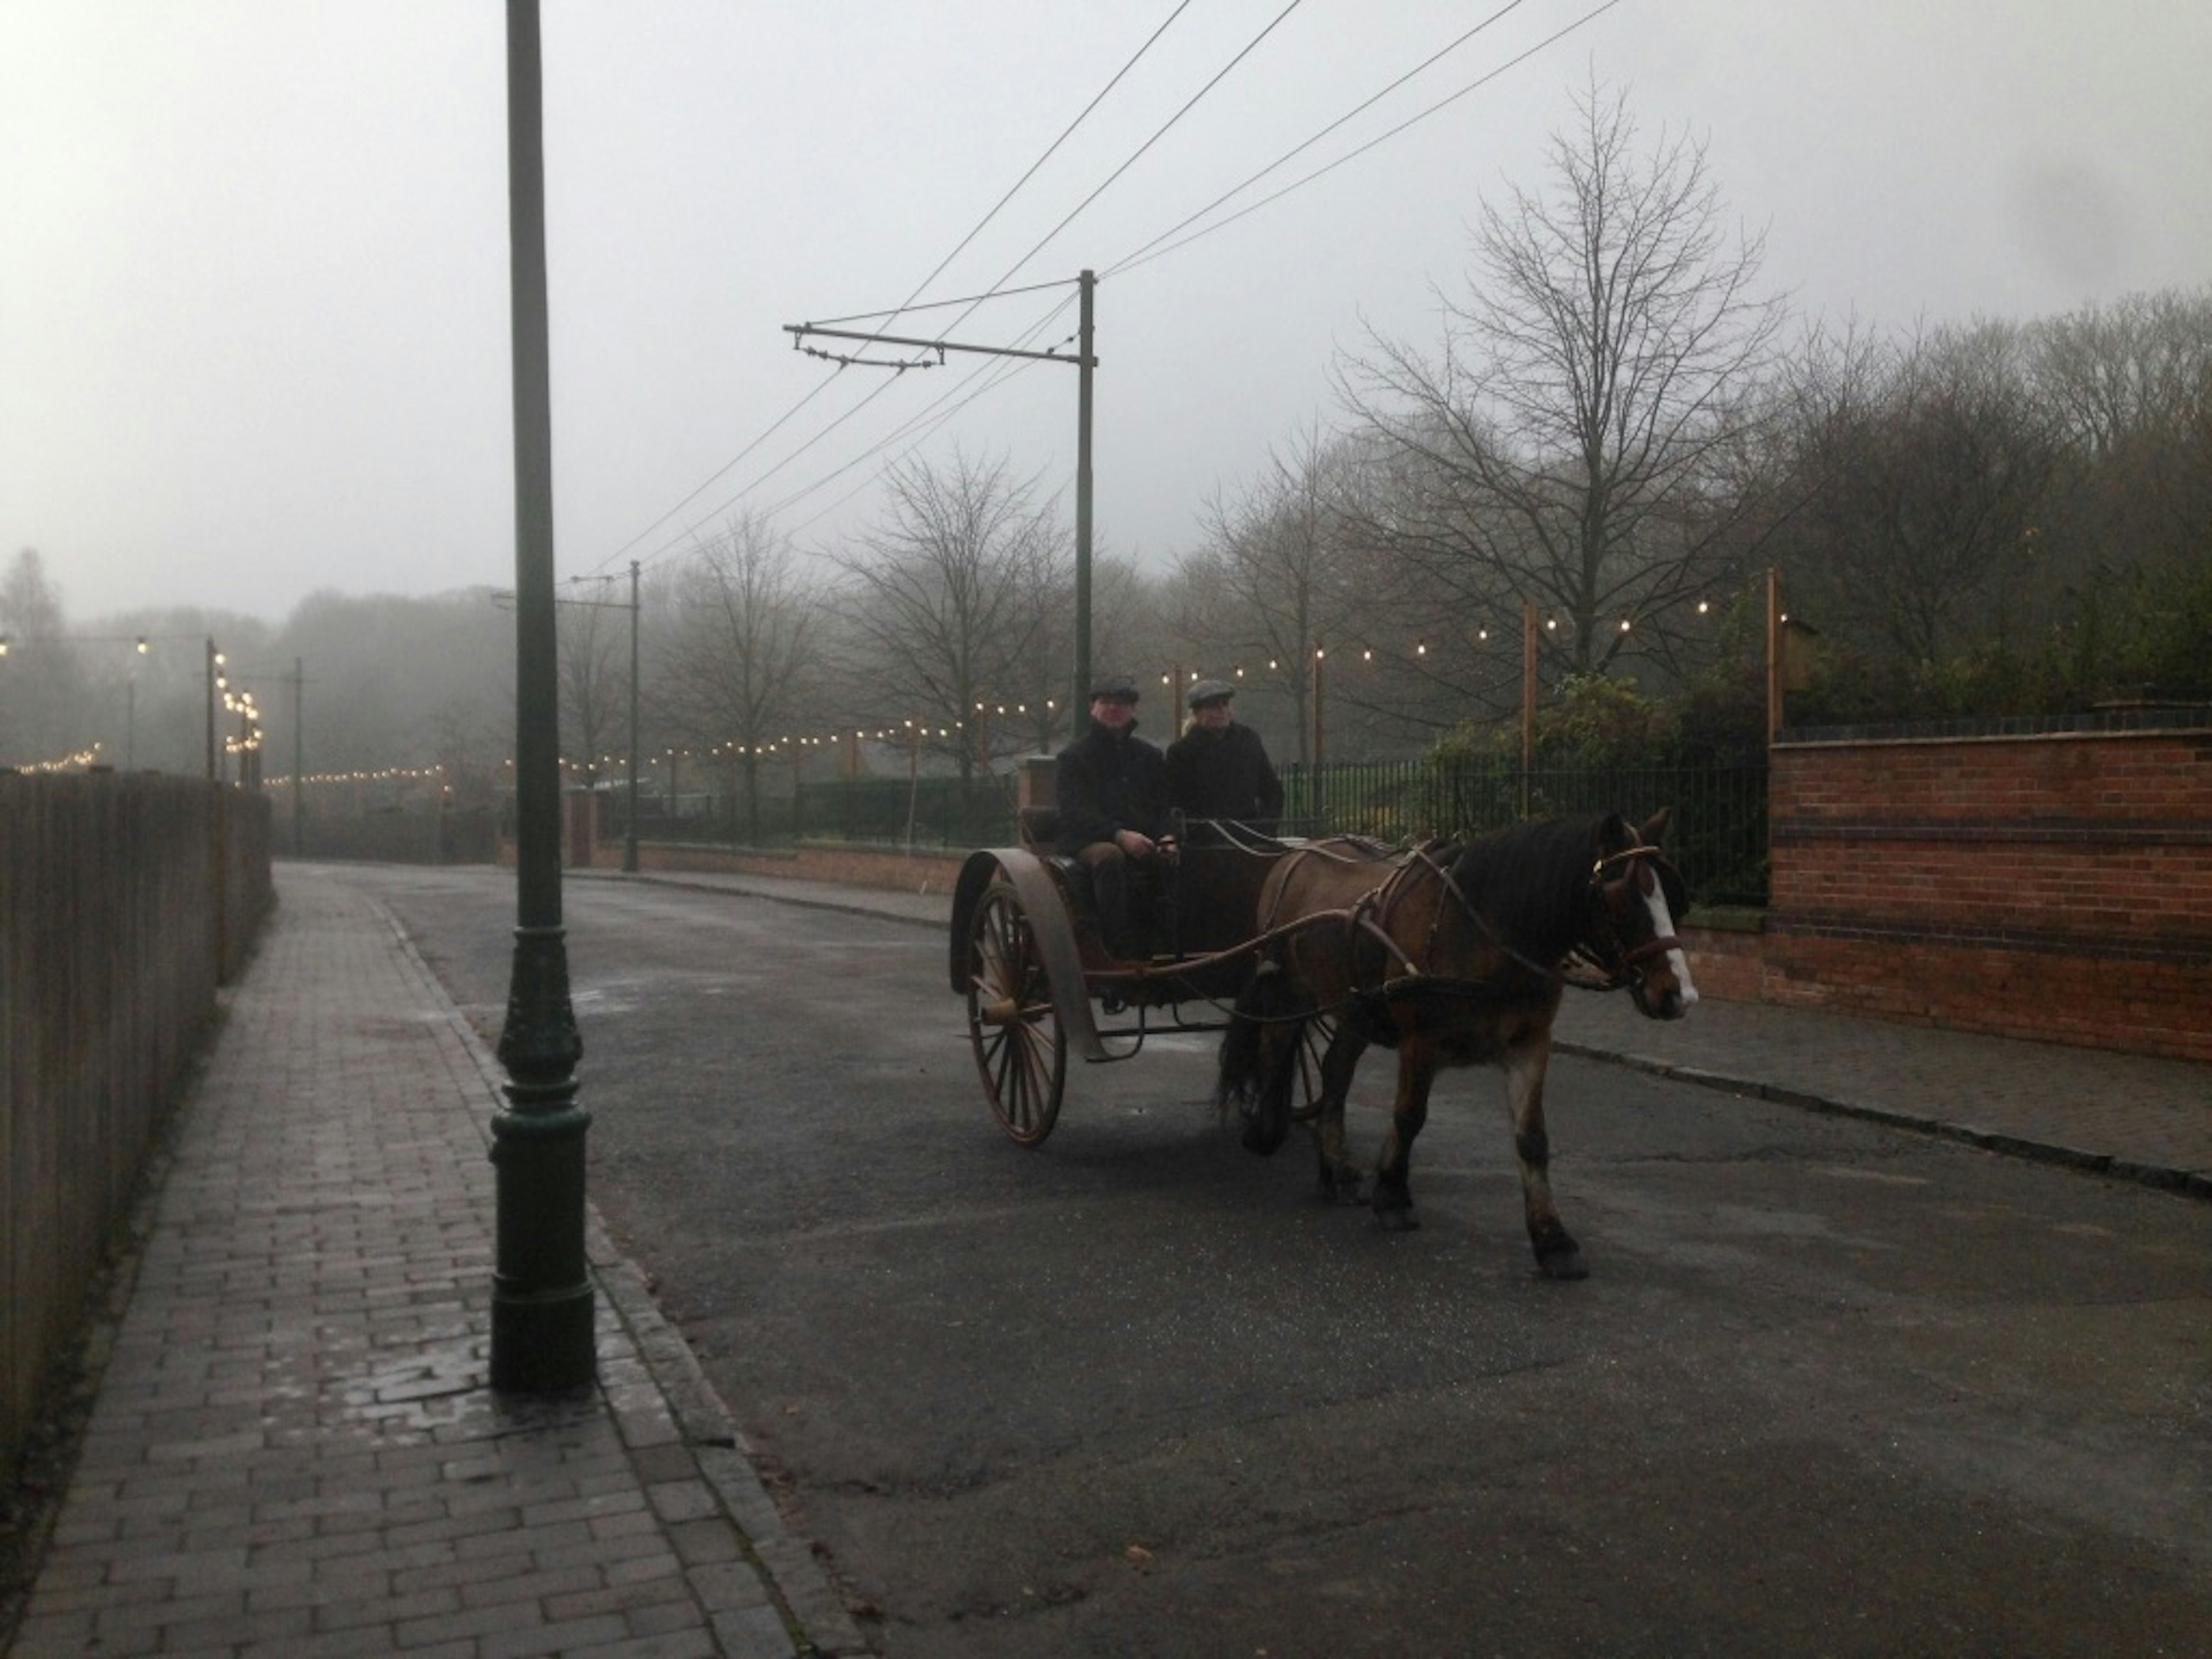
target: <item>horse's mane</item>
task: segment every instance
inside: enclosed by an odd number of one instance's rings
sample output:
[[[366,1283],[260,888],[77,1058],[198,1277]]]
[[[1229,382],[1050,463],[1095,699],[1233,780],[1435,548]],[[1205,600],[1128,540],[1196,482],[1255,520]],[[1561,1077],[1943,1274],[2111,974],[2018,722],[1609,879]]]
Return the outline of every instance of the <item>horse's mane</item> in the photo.
[[[1516,825],[1442,849],[1438,856],[1461,891],[1504,941],[1543,962],[1557,959],[1577,944],[1586,917],[1584,902],[1602,817],[1559,818]]]

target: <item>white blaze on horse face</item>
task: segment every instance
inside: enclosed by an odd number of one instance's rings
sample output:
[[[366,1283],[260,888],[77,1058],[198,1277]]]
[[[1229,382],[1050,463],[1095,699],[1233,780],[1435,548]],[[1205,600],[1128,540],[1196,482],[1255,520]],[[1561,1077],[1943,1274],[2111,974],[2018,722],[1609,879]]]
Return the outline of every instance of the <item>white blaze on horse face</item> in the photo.
[[[1665,952],[1665,960],[1674,975],[1680,989],[1681,1006],[1686,1010],[1698,1001],[1698,994],[1692,982],[1686,953],[1678,945]],[[1644,896],[1650,914],[1656,938],[1673,938],[1676,930],[1662,885],[1655,880],[1651,891]]]

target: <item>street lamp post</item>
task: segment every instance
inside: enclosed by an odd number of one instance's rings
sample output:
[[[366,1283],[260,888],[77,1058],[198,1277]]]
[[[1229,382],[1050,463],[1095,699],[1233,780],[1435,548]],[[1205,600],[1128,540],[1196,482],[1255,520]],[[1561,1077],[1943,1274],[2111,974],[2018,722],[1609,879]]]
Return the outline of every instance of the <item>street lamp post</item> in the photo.
[[[543,1395],[587,1388],[595,1378],[595,1305],[584,1247],[586,1111],[576,1103],[575,1067],[583,1050],[571,1003],[562,911],[557,686],[539,21],[536,0],[508,0],[506,11],[516,520],[517,716],[515,753],[518,910],[507,1011],[497,1052],[507,1073],[507,1105],[494,1119],[496,1221],[489,1378],[495,1389]]]

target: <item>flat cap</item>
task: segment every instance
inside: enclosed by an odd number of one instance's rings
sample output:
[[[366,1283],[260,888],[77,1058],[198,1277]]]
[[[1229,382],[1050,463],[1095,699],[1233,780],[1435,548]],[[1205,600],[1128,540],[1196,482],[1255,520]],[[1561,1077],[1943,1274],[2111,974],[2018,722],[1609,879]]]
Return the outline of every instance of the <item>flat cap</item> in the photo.
[[[1237,689],[1232,683],[1216,678],[1197,680],[1189,689],[1186,696],[1187,706],[1194,710],[1205,704],[1233,697]]]
[[[1090,693],[1091,700],[1103,699],[1135,703],[1140,699],[1136,683],[1128,675],[1118,673],[1103,673],[1095,677]]]

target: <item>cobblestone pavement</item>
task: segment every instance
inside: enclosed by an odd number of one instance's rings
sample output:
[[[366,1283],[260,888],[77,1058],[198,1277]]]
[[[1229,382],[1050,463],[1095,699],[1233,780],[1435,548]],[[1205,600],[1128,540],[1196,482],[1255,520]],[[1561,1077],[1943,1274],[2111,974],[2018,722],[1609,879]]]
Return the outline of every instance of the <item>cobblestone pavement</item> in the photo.
[[[598,1388],[557,1403],[503,1400],[487,1385],[494,1177],[485,1155],[501,1073],[407,942],[373,900],[314,866],[279,866],[277,908],[180,1123],[79,1462],[13,1650],[19,1654],[422,1655],[453,1659],[535,1654],[804,1656],[862,1652],[865,1644],[805,1543],[786,1531],[725,1409],[636,1273],[592,1222],[588,1244],[599,1297]],[[1622,997],[1573,996],[1561,1021],[1563,1048],[1714,1086],[1856,1115],[2212,1198],[2212,1067],[1708,1000],[1679,1024],[1642,1021]],[[764,878],[639,878],[866,912],[942,930],[949,898]]]

